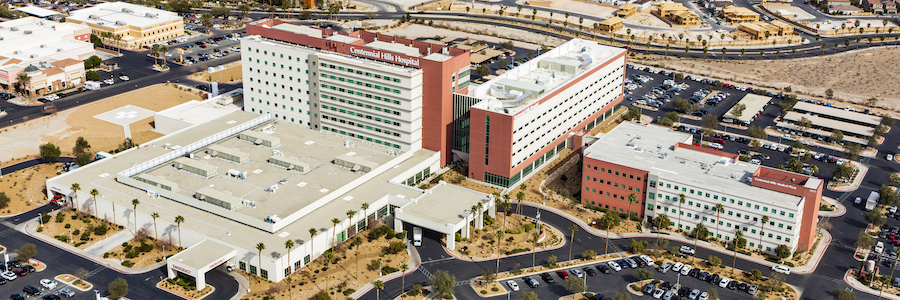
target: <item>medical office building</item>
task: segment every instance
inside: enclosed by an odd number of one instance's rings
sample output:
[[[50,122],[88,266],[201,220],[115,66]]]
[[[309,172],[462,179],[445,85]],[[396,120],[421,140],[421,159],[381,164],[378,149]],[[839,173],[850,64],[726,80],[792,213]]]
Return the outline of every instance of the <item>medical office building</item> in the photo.
[[[808,249],[815,241],[817,216],[824,186],[823,179],[738,161],[738,155],[693,145],[691,134],[671,131],[667,127],[624,122],[610,132],[599,137],[583,150],[582,204],[600,207],[623,213],[630,211],[638,213],[647,222],[661,214],[667,214],[673,228],[691,231],[701,223],[708,229],[711,237],[727,241],[734,239],[735,233],[740,229],[748,241],[748,247],[772,253],[778,245],[788,245],[792,251]],[[630,194],[635,194],[637,202],[629,203],[628,199]],[[718,213],[714,210],[719,203],[725,209]],[[763,216],[768,216],[769,224],[761,224]],[[686,198],[679,205],[681,194]]]

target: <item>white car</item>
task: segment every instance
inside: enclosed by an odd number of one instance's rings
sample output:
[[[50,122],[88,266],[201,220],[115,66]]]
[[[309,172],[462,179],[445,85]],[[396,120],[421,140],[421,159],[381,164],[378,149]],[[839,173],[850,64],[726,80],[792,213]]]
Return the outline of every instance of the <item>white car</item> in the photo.
[[[862,201],[861,197],[856,197],[856,199],[854,201],[855,204],[861,204],[861,200]]]
[[[607,261],[607,265],[611,268],[617,272],[621,271],[622,269],[622,268],[619,264],[612,261],[608,262]]]
[[[648,256],[646,255],[640,255],[639,257],[645,261],[649,266],[653,266],[654,264],[654,260]]]
[[[519,287],[517,283],[515,281],[511,280],[509,280],[508,282],[507,280],[507,285],[514,291],[519,291]]]
[[[724,146],[718,143],[713,143],[709,144],[710,149],[711,148],[714,148],[718,150],[722,150],[724,147]]]
[[[52,95],[48,95],[44,96],[45,99],[49,101],[52,101],[60,99],[60,97],[59,96],[55,94],[50,94]]]
[[[170,52],[166,52],[164,55],[167,57],[171,57],[173,56]]]
[[[686,245],[680,247],[680,252],[686,254],[693,255],[695,254],[695,250],[692,248]]]
[[[888,154],[887,153],[886,158],[888,161],[892,161],[894,158],[893,154]]]
[[[680,262],[676,262],[671,269],[671,271],[678,272],[681,270],[684,265],[684,264]]]
[[[728,284],[731,280],[727,278],[722,278],[720,282],[719,281],[719,286],[722,288],[726,288]]]
[[[881,241],[880,241],[875,245],[874,249],[874,253],[875,252],[880,254],[883,253],[884,249],[884,243]]]
[[[652,297],[656,299],[660,299],[666,291],[662,289],[657,289],[653,292]]]
[[[47,289],[54,289],[57,285],[58,284],[54,281],[49,279],[41,279],[40,281],[40,285]]]
[[[577,277],[581,278],[584,277],[584,274],[581,270],[577,269],[574,269],[570,270],[570,274],[571,273]]]
[[[126,75],[122,75],[118,77],[120,78],[119,79],[123,81],[128,81],[131,79]]]
[[[691,265],[684,265],[684,266],[681,271],[681,274],[685,276],[687,276],[689,273],[693,268]]]
[[[790,273],[790,269],[782,265],[776,265],[772,267],[772,269],[773,271],[787,275],[791,274]]]
[[[17,277],[14,273],[9,271],[5,271],[5,272],[0,273],[0,277],[1,277],[9,281],[15,280]]]
[[[698,300],[707,300],[709,299],[709,295],[708,292],[704,292],[699,296]]]
[[[105,84],[112,85],[115,83],[113,79],[111,78],[109,79],[107,79],[103,81]]]

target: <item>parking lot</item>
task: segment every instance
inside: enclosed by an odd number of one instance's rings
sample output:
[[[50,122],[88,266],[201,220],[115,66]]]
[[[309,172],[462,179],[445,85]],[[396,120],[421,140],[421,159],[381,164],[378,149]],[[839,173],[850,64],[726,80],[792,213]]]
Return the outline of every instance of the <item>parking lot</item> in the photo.
[[[713,84],[701,82],[702,78],[691,78],[687,77],[682,81],[669,81],[684,88],[679,92],[669,93],[671,98],[661,102],[656,111],[642,108],[642,113],[658,120],[664,117],[666,112],[678,112],[672,103],[677,98],[689,99],[705,88],[726,94],[714,105],[697,101],[698,113],[693,116],[700,118],[708,114],[716,116],[719,120],[739,101],[750,92],[739,90],[743,87],[737,86],[717,88]],[[760,140],[761,144],[775,145],[775,147],[762,147],[757,150],[749,146],[750,139],[743,142],[738,141],[736,137],[749,137],[749,131],[720,125],[717,130],[722,131],[720,135],[723,141],[721,150],[726,152],[735,153],[742,151],[761,154],[768,158],[760,160],[760,164],[771,167],[786,166],[787,160],[799,157],[791,154],[790,147],[792,142],[779,137],[769,136],[764,140]],[[626,92],[624,104],[634,105],[666,81],[673,79],[673,74],[666,75],[663,71],[657,74],[628,67],[625,76],[635,79],[634,75],[639,75],[647,81],[635,80],[632,91]],[[819,170],[811,175],[822,178],[831,179],[833,173],[837,167],[836,163],[843,161],[844,153],[832,149],[822,148],[814,145],[806,147],[814,154],[821,153],[821,160],[811,159],[803,163],[810,165],[816,165]],[[783,101],[775,96],[750,125],[763,127],[775,125],[774,121],[780,114],[778,102]],[[675,121],[685,125],[688,132],[694,134],[694,141],[714,142],[700,133],[702,120],[683,117]],[[735,141],[729,139],[733,134]],[[639,105],[635,107],[653,107]],[[784,147],[779,149],[778,144]],[[830,157],[836,158],[831,161]]]
[[[516,298],[519,294],[530,291],[535,292],[539,299],[555,299],[570,294],[565,287],[565,278],[576,276],[582,278],[587,286],[587,291],[600,294],[607,298],[612,298],[615,291],[623,291],[628,284],[640,281],[636,275],[637,268],[632,267],[624,260],[602,262],[575,268],[570,268],[563,272],[552,271],[539,275],[525,276],[512,279],[504,279],[499,281],[510,293],[510,298]],[[681,274],[681,267],[677,272],[671,269],[665,273],[641,263],[640,259],[633,255],[631,258],[643,268],[648,270],[653,269],[653,279],[661,280],[660,285],[654,285],[653,292],[643,295],[642,298],[653,298],[653,294],[658,288],[662,288],[664,295],[667,290],[674,290],[673,294],[682,294],[681,299],[689,299],[690,292],[696,289],[703,293],[710,289],[715,289],[721,299],[745,299],[753,297],[747,292],[739,289],[740,285],[738,281],[730,286],[720,287],[721,278],[716,280],[715,284],[699,279],[701,272],[695,272],[687,271],[685,275]],[[620,266],[625,265],[629,267],[616,271],[610,267],[610,262]],[[519,289],[518,291],[512,291],[508,282],[512,280]],[[526,282],[528,276],[538,284],[533,286]],[[591,275],[588,270],[594,271],[595,275]],[[709,280],[710,276],[703,276]]]
[[[46,269],[41,272],[34,272],[33,267],[21,265],[14,261],[10,261],[7,265],[0,265],[0,295],[10,295],[10,300],[21,299],[40,299],[51,300],[55,299],[76,297],[78,295],[89,295],[53,279],[57,274],[50,273]],[[17,294],[23,298],[16,297]]]

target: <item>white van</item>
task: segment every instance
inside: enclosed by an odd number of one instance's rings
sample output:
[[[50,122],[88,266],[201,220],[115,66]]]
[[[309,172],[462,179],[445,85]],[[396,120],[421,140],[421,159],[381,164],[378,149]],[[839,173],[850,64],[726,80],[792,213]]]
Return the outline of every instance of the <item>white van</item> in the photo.
[[[100,84],[99,82],[91,81],[86,81],[84,84],[84,88],[87,90],[99,90],[100,88]]]

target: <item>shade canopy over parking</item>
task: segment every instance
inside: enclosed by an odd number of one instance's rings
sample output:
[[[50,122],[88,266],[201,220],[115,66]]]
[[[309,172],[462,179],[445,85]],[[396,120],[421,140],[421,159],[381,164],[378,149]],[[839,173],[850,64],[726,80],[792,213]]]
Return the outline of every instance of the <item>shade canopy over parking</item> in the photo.
[[[728,119],[732,119],[744,124],[747,124],[753,121],[758,113],[759,114],[769,104],[771,97],[752,94],[747,94],[737,103],[724,114],[724,118]],[[740,116],[735,116],[732,112],[734,108],[742,104],[746,107],[745,108]]]
[[[853,123],[860,125],[877,126],[881,124],[881,117],[852,111],[830,106],[821,105],[805,102],[797,102],[794,106],[794,111],[802,113],[810,113],[822,116],[828,118]]]

